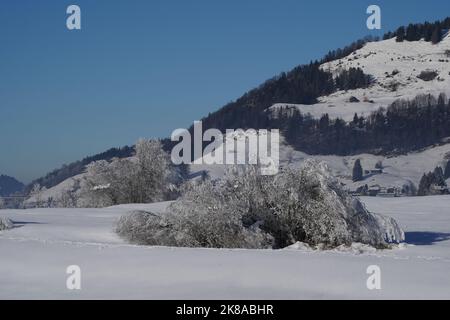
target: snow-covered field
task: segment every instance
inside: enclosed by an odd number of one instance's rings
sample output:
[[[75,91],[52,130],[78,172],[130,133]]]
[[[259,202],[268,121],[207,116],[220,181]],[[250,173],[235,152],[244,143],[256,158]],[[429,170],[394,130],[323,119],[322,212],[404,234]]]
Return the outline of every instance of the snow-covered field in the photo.
[[[418,198],[363,198],[370,210],[394,217],[406,231],[407,245],[392,250],[376,251],[362,247],[339,251],[316,252],[304,249],[266,250],[231,250],[143,247],[126,244],[113,233],[113,225],[118,217],[129,210],[137,208],[163,212],[168,203],[145,205],[126,205],[102,209],[56,209],[0,210],[0,217],[7,217],[15,223],[16,228],[0,232],[0,299],[40,298],[77,299],[307,299],[361,298],[365,299],[400,298],[413,299],[450,298],[450,195]],[[81,266],[81,291],[71,291],[66,288],[66,268],[70,265]],[[378,265],[381,269],[381,290],[368,290],[366,286],[366,268],[371,265]]]

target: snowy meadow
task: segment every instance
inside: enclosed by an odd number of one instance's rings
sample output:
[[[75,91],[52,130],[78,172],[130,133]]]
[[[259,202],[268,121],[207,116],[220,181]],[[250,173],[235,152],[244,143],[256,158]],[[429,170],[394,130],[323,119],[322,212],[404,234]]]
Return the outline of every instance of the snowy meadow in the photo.
[[[281,250],[217,249],[141,246],[129,244],[114,232],[114,227],[121,216],[128,212],[143,211],[164,214],[172,202],[138,205],[122,205],[99,209],[57,209],[1,210],[0,216],[9,218],[15,224],[13,229],[0,232],[0,299],[43,298],[86,299],[332,299],[448,299],[450,283],[450,196],[436,196],[432,197],[394,198],[362,198],[369,211],[395,218],[405,232],[406,244],[394,246],[391,250],[378,250],[372,247],[356,243],[327,250],[313,250],[308,246],[299,244]],[[68,290],[66,286],[66,268],[70,265],[78,265],[81,269],[81,290]],[[366,284],[368,277],[367,268],[372,265],[380,266],[381,273],[381,290],[369,290]]]

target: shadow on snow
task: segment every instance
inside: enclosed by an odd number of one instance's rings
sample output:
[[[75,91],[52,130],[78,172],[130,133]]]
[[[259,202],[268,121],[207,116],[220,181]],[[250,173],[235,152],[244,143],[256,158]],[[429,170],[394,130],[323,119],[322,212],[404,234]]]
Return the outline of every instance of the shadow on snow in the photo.
[[[450,233],[428,232],[405,232],[406,243],[416,245],[431,245],[437,242],[441,242],[443,241],[450,240]]]

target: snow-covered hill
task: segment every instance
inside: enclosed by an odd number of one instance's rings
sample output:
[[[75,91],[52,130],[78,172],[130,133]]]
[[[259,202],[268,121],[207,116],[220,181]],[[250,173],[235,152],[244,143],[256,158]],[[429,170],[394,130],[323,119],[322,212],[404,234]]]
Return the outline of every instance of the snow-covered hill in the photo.
[[[423,174],[432,171],[438,166],[445,168],[446,163],[450,157],[450,143],[442,146],[431,147],[420,151],[392,157],[380,156],[369,154],[361,154],[343,157],[339,156],[313,156],[294,150],[288,146],[281,148],[282,152],[282,164],[293,166],[297,166],[305,160],[311,158],[326,162],[332,171],[342,182],[346,184],[349,190],[353,190],[362,185],[368,184],[369,186],[378,184],[382,187],[400,187],[411,182],[418,186],[420,180]],[[381,161],[383,168],[381,174],[365,174],[364,180],[357,182],[352,182],[352,172],[354,164],[357,159],[360,159],[364,170],[374,170],[377,163]]]
[[[367,184],[372,185],[378,184],[382,187],[401,187],[412,182],[417,186],[423,174],[432,171],[438,166],[445,168],[447,161],[450,160],[450,144],[432,147],[419,151],[397,156],[381,156],[369,154],[361,154],[349,156],[321,155],[310,155],[294,149],[285,143],[281,137],[281,145],[279,149],[280,163],[280,167],[298,167],[307,159],[315,159],[327,163],[332,173],[345,183],[348,190],[356,190],[359,186]],[[364,180],[356,183],[352,182],[352,173],[354,162],[360,158],[364,170],[374,170],[377,162],[381,162],[383,166],[383,172],[380,174],[366,174]],[[190,169],[193,173],[193,176],[201,176],[198,173],[203,171],[208,172],[210,177],[215,178],[220,178],[224,173],[226,169],[226,165],[191,165]],[[233,140],[228,139],[226,143],[233,143]],[[218,149],[221,153],[222,148]],[[243,136],[238,138],[243,139]]]
[[[395,38],[376,42],[369,42],[362,48],[342,59],[323,64],[321,68],[336,75],[342,70],[347,70],[351,68],[360,68],[367,74],[373,76],[375,82],[370,88],[336,92],[328,96],[320,97],[319,103],[312,105],[301,105],[280,103],[273,106],[269,110],[276,110],[280,108],[297,108],[303,113],[308,113],[317,119],[327,112],[331,118],[341,118],[347,121],[351,121],[355,113],[362,115],[367,115],[381,107],[386,107],[399,98],[410,99],[420,94],[430,94],[437,97],[440,93],[445,93],[450,97],[450,35],[447,35],[439,44],[423,41],[407,42],[396,42]],[[435,71],[439,74],[434,80],[426,81],[417,78],[424,71]],[[360,102],[349,102],[351,97],[357,98]]]
[[[58,209],[0,210],[0,217],[9,218],[16,224],[14,229],[0,232],[0,299],[226,299],[444,299],[450,299],[450,196],[387,199],[383,198],[362,198],[370,210],[394,217],[406,232],[407,245],[391,250],[378,251],[356,245],[351,248],[316,253],[298,244],[297,249],[273,250],[233,250],[145,247],[127,244],[113,232],[113,224],[125,212],[136,209],[163,212],[169,203],[142,205],[125,205],[102,209]],[[66,268],[71,265],[78,265],[81,269],[81,291],[66,290]],[[381,270],[381,290],[367,290],[366,283],[368,278],[367,267],[377,265]]]

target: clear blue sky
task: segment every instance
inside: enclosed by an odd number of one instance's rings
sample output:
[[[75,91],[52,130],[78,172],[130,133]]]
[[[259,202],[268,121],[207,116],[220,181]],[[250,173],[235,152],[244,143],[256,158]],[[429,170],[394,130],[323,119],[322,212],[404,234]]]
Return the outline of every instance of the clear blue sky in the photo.
[[[192,122],[213,111],[269,78],[293,67],[321,57],[331,49],[336,49],[368,34],[378,35],[404,24],[440,19],[450,14],[450,1],[437,0],[381,1],[349,0],[344,1],[258,0],[71,0],[9,0],[0,2],[0,173],[14,176],[26,182],[64,164],[112,147],[132,144],[138,137],[166,137],[176,128],[191,126]],[[382,9],[382,33],[370,31],[366,28],[366,9],[369,4],[379,4]],[[82,31],[68,31],[66,27],[66,7],[71,4],[80,5],[82,12]]]

